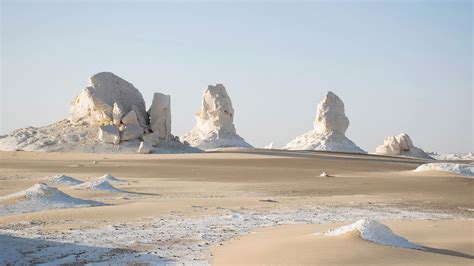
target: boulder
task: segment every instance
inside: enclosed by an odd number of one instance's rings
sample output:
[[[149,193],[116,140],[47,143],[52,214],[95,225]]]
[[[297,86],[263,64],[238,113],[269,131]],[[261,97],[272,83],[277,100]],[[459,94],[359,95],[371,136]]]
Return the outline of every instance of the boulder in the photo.
[[[134,125],[139,126],[140,124],[138,120],[138,118],[136,114],[135,110],[132,110],[124,116],[121,120],[124,125]]]
[[[314,129],[297,137],[286,145],[283,149],[296,150],[316,150],[342,152],[361,153],[367,153],[344,135],[349,125],[349,120],[345,114],[345,109],[343,101],[338,96],[332,92],[327,92],[325,98],[317,105],[316,118],[314,122]]]
[[[380,155],[401,156],[418,158],[429,159],[434,159],[421,149],[413,145],[411,138],[405,133],[402,133],[396,136],[390,136],[384,139],[384,143],[376,148],[375,153]]]
[[[143,135],[142,137],[143,141],[144,141],[151,144],[155,146],[158,145],[159,145],[161,139],[160,138],[158,132],[154,132],[152,133]]]
[[[225,87],[221,84],[214,85],[216,86],[209,85],[203,94],[201,109],[196,115],[196,124],[194,128],[182,137],[182,140],[195,147],[206,150],[224,147],[238,147],[251,148],[252,146],[236,133],[236,129],[233,122],[234,116],[234,111],[231,100],[226,91]]]
[[[170,96],[160,93],[155,93],[154,95],[152,104],[148,112],[150,120],[150,126],[152,131],[158,134],[160,139],[169,140],[171,136],[171,121],[170,100]]]
[[[140,144],[139,148],[137,152],[143,154],[147,154],[151,153],[152,149],[153,149],[153,145],[147,142],[143,141]]]
[[[120,141],[120,133],[118,127],[114,125],[102,125],[104,126],[99,126],[99,132],[98,137],[99,135],[99,140],[106,143],[118,144]]]
[[[143,134],[143,130],[140,126],[136,125],[128,125],[124,127],[121,133],[121,140],[123,141],[132,140],[140,138]]]
[[[69,118],[70,121],[76,123],[88,123],[94,125],[101,125],[113,123],[113,111],[115,103],[120,109],[122,114],[129,113],[132,109],[136,112],[142,127],[146,127],[146,115],[145,102],[140,92],[130,83],[110,72],[101,72],[90,77],[90,85],[81,92],[74,100],[71,104]]]

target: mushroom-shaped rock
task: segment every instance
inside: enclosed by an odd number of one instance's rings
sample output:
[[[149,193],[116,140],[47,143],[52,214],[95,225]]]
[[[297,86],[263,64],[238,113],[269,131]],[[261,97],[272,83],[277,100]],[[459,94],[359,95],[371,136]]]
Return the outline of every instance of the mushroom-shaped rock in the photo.
[[[132,109],[136,112],[142,127],[146,127],[146,115],[145,102],[140,92],[130,83],[110,72],[101,72],[90,77],[90,85],[81,92],[74,100],[71,104],[70,111],[69,120],[73,122],[85,122],[94,125],[112,124],[113,120],[113,111],[115,103],[120,109],[122,114],[129,113]]]
[[[152,104],[148,112],[149,113],[150,123],[151,130],[156,133],[157,133],[160,139],[169,140],[171,137],[171,119],[170,100],[170,96],[160,93],[155,93],[154,95]]]
[[[429,155],[419,148],[414,146],[412,140],[406,133],[402,133],[396,136],[390,136],[384,139],[384,143],[376,148],[375,153],[378,154],[383,155],[402,156],[419,158],[428,159],[433,159]]]
[[[105,125],[103,126],[99,126],[99,140],[106,143],[118,144],[120,141],[120,133],[118,128],[114,125]]]
[[[314,122],[314,129],[296,138],[288,143],[283,149],[296,150],[316,150],[342,152],[365,153],[364,151],[344,135],[349,125],[349,121],[345,114],[345,109],[343,101],[338,96],[332,92],[327,92],[325,98],[318,104],[317,109],[316,118]]]
[[[221,84],[214,85],[216,86],[209,85],[203,94],[201,109],[196,115],[196,125],[192,130],[183,136],[182,140],[188,143],[192,146],[205,150],[226,147],[240,147],[251,148],[252,146],[236,133],[236,129],[233,122],[234,116],[234,111],[231,100],[226,91],[225,87]]]

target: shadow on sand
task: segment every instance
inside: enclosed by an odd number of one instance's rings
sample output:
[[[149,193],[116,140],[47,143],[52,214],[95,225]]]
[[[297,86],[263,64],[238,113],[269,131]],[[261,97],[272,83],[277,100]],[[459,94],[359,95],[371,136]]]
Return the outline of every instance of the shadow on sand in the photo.
[[[56,265],[65,264],[82,265],[90,263],[102,263],[106,265],[124,264],[129,265],[165,265],[173,264],[173,260],[160,257],[158,255],[139,253],[131,249],[117,248],[110,248],[90,246],[71,243],[67,243],[36,239],[23,238],[0,234],[0,265],[29,265],[47,263]]]

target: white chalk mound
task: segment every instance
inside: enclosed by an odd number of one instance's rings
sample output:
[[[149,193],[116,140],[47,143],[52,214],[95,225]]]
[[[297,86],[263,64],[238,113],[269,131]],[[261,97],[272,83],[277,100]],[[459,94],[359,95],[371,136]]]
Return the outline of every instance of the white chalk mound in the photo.
[[[96,181],[107,181],[112,184],[124,184],[128,182],[124,180],[123,180],[111,175],[107,174],[97,178]]]
[[[106,192],[125,192],[121,190],[116,188],[110,184],[107,180],[103,179],[104,180],[96,180],[83,183],[79,185],[77,185],[71,188],[85,190],[105,191]]]
[[[69,185],[74,186],[74,185],[78,185],[84,183],[81,181],[76,179],[69,176],[63,175],[59,174],[61,175],[58,175],[47,177],[47,180],[53,183]]]
[[[427,163],[429,164],[424,164],[417,167],[414,171],[418,172],[427,171],[441,171],[455,173],[463,176],[470,177],[474,177],[474,165],[472,164],[468,164],[446,163]]]
[[[38,211],[51,209],[68,208],[80,207],[99,206],[104,205],[103,203],[90,200],[84,200],[72,197],[62,192],[56,188],[47,185],[43,183],[38,183],[27,189],[4,197],[0,197],[0,215],[5,215],[17,213],[22,213]]]
[[[401,156],[418,158],[429,159],[434,159],[431,157],[421,149],[414,146],[412,140],[406,133],[402,133],[396,136],[390,136],[384,139],[384,143],[376,148],[375,153],[377,154],[384,155]]]
[[[342,152],[367,153],[344,135],[349,125],[349,119],[346,117],[344,104],[340,98],[332,92],[327,92],[325,98],[318,104],[317,109],[316,118],[314,122],[314,129],[297,137],[286,145],[283,149],[294,150],[316,150]]]
[[[393,233],[391,229],[385,225],[373,220],[367,219],[362,219],[352,224],[334,229],[329,230],[323,234],[329,236],[335,236],[355,232],[359,234],[362,239],[376,243],[390,246],[397,247],[412,249],[425,250],[422,246],[412,243],[403,237],[397,235]]]
[[[226,91],[225,87],[221,84],[214,85],[216,86],[209,85],[203,94],[201,109],[196,115],[196,126],[181,138],[192,146],[205,150],[228,147],[235,147],[252,148],[252,146],[236,133],[236,129],[233,122],[234,116],[234,111],[231,100]]]
[[[90,85],[83,90],[73,101],[71,104],[69,119],[73,122],[83,122],[95,125],[103,125],[115,123],[116,125],[120,124],[121,117],[133,110],[135,111],[141,126],[146,127],[146,116],[145,102],[141,93],[132,84],[110,72],[102,72],[89,77]]]
[[[264,149],[273,149],[274,147],[274,143],[272,142],[264,146]]]
[[[472,152],[468,153],[447,153],[431,152],[427,152],[428,155],[433,158],[437,160],[447,160],[466,161],[473,161],[474,163],[474,155]]]

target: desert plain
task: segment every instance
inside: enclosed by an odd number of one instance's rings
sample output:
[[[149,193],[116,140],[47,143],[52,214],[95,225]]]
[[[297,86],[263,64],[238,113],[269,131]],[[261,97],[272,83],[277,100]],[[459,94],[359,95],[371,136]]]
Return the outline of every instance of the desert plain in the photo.
[[[474,260],[474,180],[453,173],[434,171],[417,172],[411,171],[428,160],[364,154],[330,152],[251,149],[230,149],[222,151],[189,154],[106,154],[88,153],[0,152],[0,236],[1,264],[120,264],[212,264],[217,265],[244,264],[472,264]],[[99,206],[35,210],[28,212],[16,207],[16,199],[9,199],[4,196],[27,189],[41,181],[72,197],[103,203]],[[424,248],[412,249],[390,246],[366,241],[356,232],[335,236],[321,234],[329,229],[352,223],[361,219],[374,219],[388,226],[394,233]],[[65,184],[52,183],[47,177],[62,174],[84,182],[108,174],[123,181],[113,185],[118,191],[77,189]],[[328,176],[319,176],[325,171]]]

